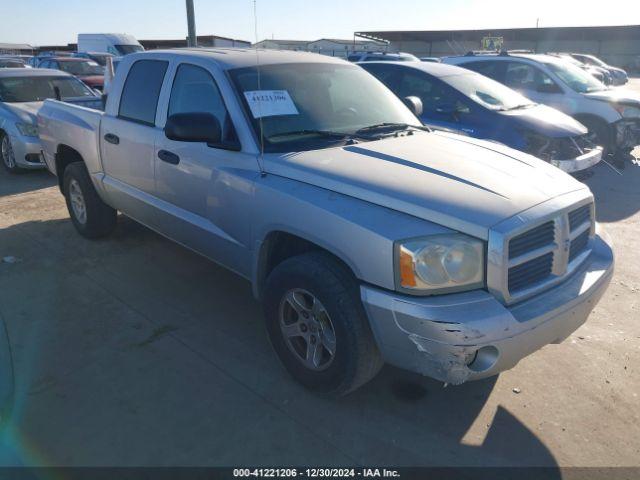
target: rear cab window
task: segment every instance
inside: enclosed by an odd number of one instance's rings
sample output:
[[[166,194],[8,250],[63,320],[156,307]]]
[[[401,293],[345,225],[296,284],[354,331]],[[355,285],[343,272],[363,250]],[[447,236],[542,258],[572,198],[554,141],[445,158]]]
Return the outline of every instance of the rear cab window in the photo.
[[[128,73],[121,95],[118,114],[118,118],[151,126],[155,124],[155,118],[161,89],[168,66],[168,62],[163,60],[139,60],[134,63]]]

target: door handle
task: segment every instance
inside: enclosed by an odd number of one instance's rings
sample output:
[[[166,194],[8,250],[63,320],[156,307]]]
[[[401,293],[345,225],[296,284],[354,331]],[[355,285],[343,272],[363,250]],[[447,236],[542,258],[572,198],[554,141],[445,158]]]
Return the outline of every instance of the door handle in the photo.
[[[114,134],[108,133],[104,135],[104,140],[112,144],[117,145],[119,144],[120,140],[118,136]]]
[[[180,160],[179,156],[173,153],[166,150],[161,150],[159,151],[158,152],[158,158],[163,161],[167,163],[175,165],[179,164]]]

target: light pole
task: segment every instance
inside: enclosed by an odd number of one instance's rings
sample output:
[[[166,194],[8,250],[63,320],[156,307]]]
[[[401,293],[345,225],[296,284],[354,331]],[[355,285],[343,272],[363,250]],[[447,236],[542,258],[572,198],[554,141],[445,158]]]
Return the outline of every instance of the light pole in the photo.
[[[193,0],[186,0],[187,17],[188,27],[188,47],[197,47],[197,39],[196,35],[195,22],[194,5]]]

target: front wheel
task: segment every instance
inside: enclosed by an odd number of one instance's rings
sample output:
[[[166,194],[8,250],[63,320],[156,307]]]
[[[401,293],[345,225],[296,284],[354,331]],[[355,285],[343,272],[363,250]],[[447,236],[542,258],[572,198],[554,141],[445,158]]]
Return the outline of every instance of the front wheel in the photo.
[[[384,365],[359,297],[359,285],[349,270],[329,255],[321,252],[313,252],[288,259],[274,269],[267,279],[263,301],[267,330],[272,344],[280,360],[291,375],[300,383],[311,390],[330,395],[345,395],[371,380]]]
[[[604,121],[593,118],[579,118],[578,120],[587,128],[595,143],[599,146],[603,146],[603,156],[616,153],[615,135],[614,136],[610,125]]]
[[[64,194],[71,219],[77,231],[86,238],[95,239],[107,236],[115,229],[118,212],[103,202],[97,193],[84,163],[78,162],[69,165],[64,171]]]
[[[0,154],[4,168],[11,173],[20,173],[21,169],[17,165],[15,155],[11,141],[10,136],[4,132],[0,132]]]

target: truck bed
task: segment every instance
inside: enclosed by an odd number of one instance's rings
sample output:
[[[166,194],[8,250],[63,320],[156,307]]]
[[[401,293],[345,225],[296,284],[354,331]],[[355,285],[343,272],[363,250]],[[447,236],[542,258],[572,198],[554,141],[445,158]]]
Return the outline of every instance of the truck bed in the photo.
[[[83,158],[90,173],[96,173],[102,171],[100,156],[100,123],[104,113],[99,110],[57,100],[46,100],[38,113],[38,128],[45,161],[49,170],[56,175],[55,156],[61,146],[69,147],[77,151]]]

